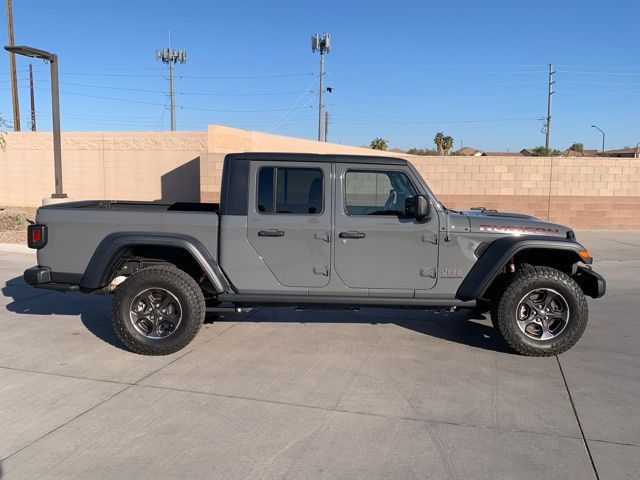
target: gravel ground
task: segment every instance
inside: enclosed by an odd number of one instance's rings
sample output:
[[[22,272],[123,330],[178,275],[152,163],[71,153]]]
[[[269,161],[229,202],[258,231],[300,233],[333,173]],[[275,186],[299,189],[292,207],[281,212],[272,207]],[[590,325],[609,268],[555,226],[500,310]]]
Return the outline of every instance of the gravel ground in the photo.
[[[28,220],[34,221],[37,208],[33,207],[6,207],[0,206],[0,243],[26,243],[26,231],[29,223]]]

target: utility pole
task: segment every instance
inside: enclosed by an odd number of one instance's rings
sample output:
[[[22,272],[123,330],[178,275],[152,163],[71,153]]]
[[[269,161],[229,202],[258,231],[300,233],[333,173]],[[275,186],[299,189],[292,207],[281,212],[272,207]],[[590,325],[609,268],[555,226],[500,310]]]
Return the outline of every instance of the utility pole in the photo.
[[[328,131],[329,119],[329,115],[327,111],[325,111],[325,115],[324,134],[324,141],[327,142],[328,140]]]
[[[320,53],[320,63],[319,86],[319,95],[318,118],[318,141],[323,141],[322,134],[322,128],[323,112],[324,106],[323,101],[324,85],[323,87],[324,67],[324,55],[330,51],[330,37],[329,33],[325,33],[322,37],[317,34],[312,35],[311,39],[312,41],[312,51]]]
[[[11,87],[13,111],[13,121],[14,131],[20,131],[20,120],[19,103],[17,82],[16,67],[15,54],[11,52],[9,53],[10,63],[10,71]],[[7,10],[8,38],[9,46],[14,46],[14,34],[13,23],[12,0],[6,0]]]
[[[552,64],[549,64],[549,69],[548,92],[548,100],[546,126],[546,134],[545,147],[548,151],[550,147],[551,116],[552,96],[553,92],[552,86],[555,82],[553,79],[554,72],[553,69]]]
[[[169,67],[170,97],[170,127],[171,131],[176,131],[175,114],[175,100],[174,81],[173,66],[174,66],[173,62],[169,61]]]
[[[187,55],[185,50],[174,50],[169,47],[156,51],[156,58],[169,66],[169,75],[170,97],[171,131],[176,131],[175,112],[175,103],[174,80],[174,64],[178,62],[182,64],[186,63],[187,59]]]
[[[31,117],[31,130],[35,132],[36,130],[36,120],[35,103],[34,84],[33,75],[32,64],[29,64],[29,69],[30,91],[30,95]]]

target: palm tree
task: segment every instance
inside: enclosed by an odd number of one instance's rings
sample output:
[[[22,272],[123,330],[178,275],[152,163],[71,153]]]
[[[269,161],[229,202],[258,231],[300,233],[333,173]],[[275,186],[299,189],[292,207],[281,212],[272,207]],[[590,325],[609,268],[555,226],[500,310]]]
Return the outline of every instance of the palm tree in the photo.
[[[454,143],[454,139],[450,136],[446,136],[441,132],[437,132],[434,138],[434,142],[436,146],[439,155],[449,155],[449,151],[453,148]]]
[[[370,148],[376,150],[381,150],[386,151],[388,147],[388,140],[378,137],[377,137],[370,143]]]
[[[442,132],[437,132],[434,138],[434,142],[439,155],[443,155],[444,150],[443,146],[443,142],[444,136]]]
[[[454,145],[454,141],[453,137],[449,136],[445,136],[442,140],[442,148],[444,151],[444,155],[449,155],[449,153],[451,149]]]

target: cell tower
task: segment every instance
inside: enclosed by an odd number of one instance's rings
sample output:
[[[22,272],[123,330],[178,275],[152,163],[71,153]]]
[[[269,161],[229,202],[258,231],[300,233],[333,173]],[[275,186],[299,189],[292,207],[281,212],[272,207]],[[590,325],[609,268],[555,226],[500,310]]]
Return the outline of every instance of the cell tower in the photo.
[[[171,125],[171,131],[176,131],[175,116],[175,105],[174,82],[174,64],[179,63],[184,64],[187,60],[187,55],[185,50],[175,50],[170,48],[165,48],[156,51],[156,59],[161,61],[169,66],[170,99]]]
[[[312,50],[315,53],[320,53],[320,64],[319,87],[318,130],[318,141],[323,141],[322,135],[323,131],[322,125],[323,119],[323,111],[324,107],[323,100],[324,86],[323,88],[324,66],[324,55],[330,51],[330,33],[326,33],[322,36],[315,34],[311,36]]]

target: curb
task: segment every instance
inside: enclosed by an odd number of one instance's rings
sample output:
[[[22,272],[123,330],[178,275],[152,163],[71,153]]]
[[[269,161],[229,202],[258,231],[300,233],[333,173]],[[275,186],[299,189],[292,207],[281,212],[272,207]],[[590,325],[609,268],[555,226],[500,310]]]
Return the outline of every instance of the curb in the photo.
[[[35,251],[24,244],[10,243],[0,243],[0,252],[21,253],[35,253]]]

